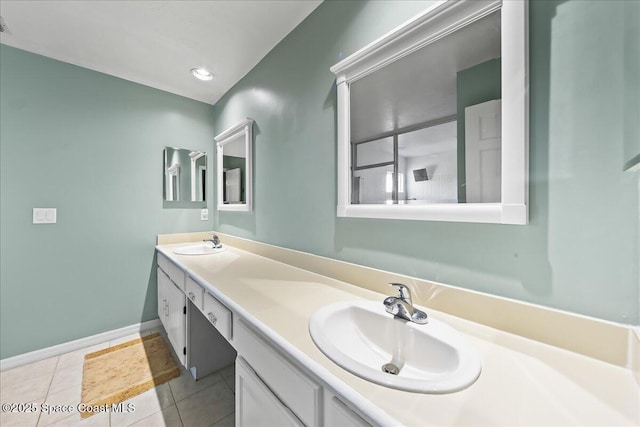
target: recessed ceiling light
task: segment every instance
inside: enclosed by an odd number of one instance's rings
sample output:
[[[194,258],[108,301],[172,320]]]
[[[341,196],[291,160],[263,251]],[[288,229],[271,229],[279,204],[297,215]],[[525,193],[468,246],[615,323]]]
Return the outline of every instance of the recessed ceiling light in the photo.
[[[193,76],[200,80],[207,81],[211,80],[213,78],[213,74],[204,68],[194,68],[190,70]]]

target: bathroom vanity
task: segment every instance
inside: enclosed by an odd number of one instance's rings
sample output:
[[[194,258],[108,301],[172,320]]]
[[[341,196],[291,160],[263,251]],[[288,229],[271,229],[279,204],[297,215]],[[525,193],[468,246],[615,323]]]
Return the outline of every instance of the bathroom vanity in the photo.
[[[181,364],[190,371],[196,380],[236,361],[236,418],[239,426],[271,425],[286,426],[364,426],[378,424],[349,406],[345,399],[338,396],[320,379],[289,354],[286,348],[281,348],[266,334],[260,332],[254,319],[243,315],[240,310],[232,311],[219,299],[226,299],[210,284],[199,277],[182,262],[170,259],[171,253],[159,247],[157,256],[158,294],[158,313],[169,340]],[[238,252],[230,249],[228,255],[216,254],[203,260],[213,261],[217,255],[222,263],[238,258]],[[202,319],[207,319],[209,328],[202,323]],[[226,303],[233,307],[233,302],[227,299]],[[186,258],[186,264],[190,264],[191,258]]]
[[[159,239],[158,252],[159,315],[180,361],[199,377],[209,372],[211,359],[226,362],[236,356],[236,426],[261,425],[351,426],[384,425],[582,425],[586,424],[635,425],[640,424],[640,389],[632,370],[427,308],[428,315],[453,327],[478,351],[482,360],[482,372],[476,382],[461,391],[443,394],[427,394],[402,391],[375,384],[352,374],[335,364],[316,347],[309,333],[309,322],[314,312],[330,304],[343,301],[383,301],[387,294],[357,286],[268,258],[271,252],[284,249],[251,242],[257,250],[249,252],[239,248],[252,245],[221,235],[226,250],[215,254],[196,256],[174,254],[174,250],[184,246],[187,240]],[[319,266],[338,262],[291,251],[291,260],[309,257]],[[197,242],[208,235],[195,233],[182,238]],[[383,286],[397,276],[378,271],[370,274],[384,275]],[[228,343],[234,352],[223,350]]]
[[[206,291],[183,270],[159,252],[157,258],[158,315],[171,345],[181,364],[190,371],[194,379],[199,379],[230,364],[235,360],[236,352],[229,343],[231,339],[231,312]]]

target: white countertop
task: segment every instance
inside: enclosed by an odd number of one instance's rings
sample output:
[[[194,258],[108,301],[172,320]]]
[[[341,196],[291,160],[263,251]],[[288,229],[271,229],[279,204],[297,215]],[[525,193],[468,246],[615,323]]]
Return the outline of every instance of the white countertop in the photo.
[[[558,348],[425,308],[429,316],[445,322],[460,331],[480,353],[483,365],[479,379],[467,389],[451,394],[431,395],[400,391],[373,384],[345,371],[325,356],[314,344],[308,331],[309,320],[314,311],[325,305],[338,301],[365,299],[383,302],[385,295],[319,275],[229,246],[222,253],[199,256],[175,255],[172,250],[185,244],[158,245],[158,250],[173,260],[226,305],[246,319],[353,404],[383,424],[434,425],[640,425],[640,388],[630,370]]]

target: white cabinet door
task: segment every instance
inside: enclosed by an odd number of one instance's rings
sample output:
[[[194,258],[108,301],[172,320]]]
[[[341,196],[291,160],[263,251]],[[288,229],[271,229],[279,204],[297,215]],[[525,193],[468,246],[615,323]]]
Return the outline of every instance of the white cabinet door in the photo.
[[[282,404],[279,400],[263,382],[259,378],[242,358],[238,357],[236,360],[236,427],[275,426],[281,427],[290,426],[304,426],[291,411]]]
[[[172,346],[182,365],[186,365],[186,316],[185,312],[186,304],[186,298],[182,290],[177,287],[173,282],[169,281],[166,285],[167,315],[166,324],[164,325],[167,335]]]
[[[168,311],[167,290],[170,283],[170,278],[166,275],[162,269],[157,268],[157,279],[158,311],[158,316],[165,330],[167,329],[168,319]]]

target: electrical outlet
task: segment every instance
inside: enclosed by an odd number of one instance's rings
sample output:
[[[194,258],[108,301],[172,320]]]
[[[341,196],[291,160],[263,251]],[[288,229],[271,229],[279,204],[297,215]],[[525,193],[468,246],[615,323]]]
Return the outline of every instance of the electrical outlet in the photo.
[[[33,208],[33,224],[52,224],[57,222],[57,208]]]
[[[202,221],[207,221],[208,219],[208,210],[207,208],[203,208],[202,210],[201,208],[201,213],[200,217]]]

